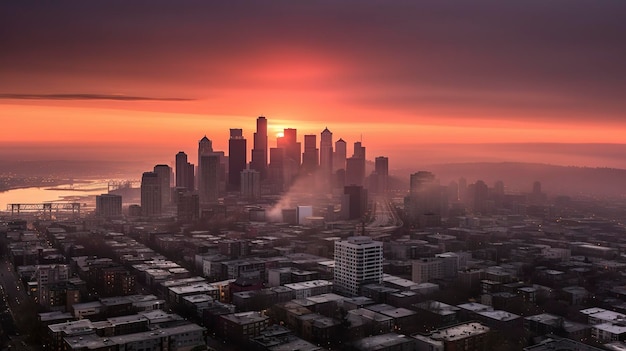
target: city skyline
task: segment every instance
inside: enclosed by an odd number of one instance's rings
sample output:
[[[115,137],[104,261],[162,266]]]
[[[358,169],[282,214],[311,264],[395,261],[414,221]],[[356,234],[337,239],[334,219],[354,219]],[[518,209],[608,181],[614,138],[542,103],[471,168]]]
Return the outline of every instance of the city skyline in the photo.
[[[0,156],[29,159],[57,157],[162,161],[180,149],[192,151],[197,140],[206,134],[220,151],[228,148],[229,128],[243,128],[243,135],[252,145],[255,116],[268,116],[268,143],[272,146],[279,131],[295,127],[301,135],[318,134],[328,125],[334,136],[352,142],[362,139],[372,157],[384,154],[394,160],[394,165],[414,166],[418,163],[477,161],[522,161],[569,165],[626,168],[626,162],[622,161],[626,81],[622,64],[626,58],[623,42],[625,4],[619,3],[549,2],[448,4],[427,1],[383,4],[377,2],[247,3],[243,5],[153,2],[128,4],[71,2],[34,8],[23,3],[1,4],[0,38],[7,54],[0,58],[0,96],[3,148],[18,148]],[[399,157],[414,152],[410,160]]]

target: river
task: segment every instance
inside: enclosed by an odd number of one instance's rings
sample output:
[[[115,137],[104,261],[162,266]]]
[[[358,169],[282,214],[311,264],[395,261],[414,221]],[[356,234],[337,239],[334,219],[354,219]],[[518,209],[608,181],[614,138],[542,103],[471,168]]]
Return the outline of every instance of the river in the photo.
[[[4,192],[0,192],[0,211],[5,211],[8,204],[18,203],[25,204],[31,204],[49,202],[85,202],[82,198],[107,193],[107,185],[101,181],[87,181],[84,183],[79,183],[72,185],[59,185],[54,187],[55,190],[49,187],[32,187],[8,190]]]

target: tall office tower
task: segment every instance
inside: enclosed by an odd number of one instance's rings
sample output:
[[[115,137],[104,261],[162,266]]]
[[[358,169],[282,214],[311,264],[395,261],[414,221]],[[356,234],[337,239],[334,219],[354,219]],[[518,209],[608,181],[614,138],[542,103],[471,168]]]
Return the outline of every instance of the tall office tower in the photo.
[[[458,182],[458,195],[459,201],[464,202],[468,201],[467,200],[467,186],[468,188],[467,180],[463,177],[461,177]]]
[[[240,190],[241,178],[241,172],[245,170],[247,161],[246,152],[246,140],[243,136],[242,129],[230,129],[229,150],[228,161],[229,159],[229,168],[228,181],[230,189],[235,190]]]
[[[188,191],[184,188],[176,188],[175,191],[177,210],[177,216],[179,221],[189,223],[198,220],[200,217],[200,205],[199,196],[197,193]]]
[[[363,159],[354,157],[349,157],[351,158],[346,159],[345,180],[345,185],[352,185],[363,186],[364,182],[365,174],[363,165],[364,161]]]
[[[240,175],[241,190],[241,194],[243,198],[254,200],[260,198],[261,191],[260,190],[260,172],[253,170],[243,170]]]
[[[187,162],[186,167],[186,171],[185,175],[186,179],[185,180],[186,188],[190,191],[194,191],[195,189],[195,168],[194,164]]]
[[[204,155],[206,155],[213,152],[212,141],[205,136],[199,141],[198,146],[198,165],[200,162],[200,157]]]
[[[489,212],[489,205],[488,200],[489,192],[488,187],[483,180],[478,180],[473,187],[473,207],[475,212],[485,215]]]
[[[153,172],[157,174],[161,185],[161,205],[163,209],[171,203],[171,193],[170,182],[171,168],[167,165],[163,164],[155,165]]]
[[[528,194],[528,202],[534,205],[540,205],[544,204],[547,200],[547,195],[546,193],[542,191],[542,186],[540,181],[535,181],[533,184],[533,188],[532,193]]]
[[[304,151],[302,155],[302,170],[306,173],[313,173],[316,169],[319,163],[319,151],[316,144],[316,135],[304,135]]]
[[[323,175],[324,179],[323,181],[327,184],[330,183],[331,175],[333,171],[333,156],[332,133],[326,128],[321,132],[320,143],[320,169]]]
[[[201,156],[198,178],[199,191],[198,191],[201,204],[210,204],[217,203],[219,196],[219,183],[220,161],[219,154],[213,153],[211,154]]]
[[[187,154],[181,151],[176,154],[175,161],[175,173],[176,179],[175,186],[180,188],[182,187],[187,188],[187,172],[188,168],[187,167],[188,161]]]
[[[201,193],[205,190],[201,188],[199,175],[202,173],[202,169],[201,158],[203,156],[209,155],[213,153],[212,141],[205,135],[198,143],[198,157],[196,173],[195,185],[199,192]]]
[[[100,217],[118,217],[122,215],[122,196],[118,195],[110,194],[102,194],[96,196],[96,207],[95,214]]]
[[[194,165],[188,162],[187,154],[181,151],[176,155],[176,162],[175,160],[176,170],[176,178],[175,187],[182,187],[188,189],[189,191],[193,191],[195,187],[194,186]]]
[[[376,184],[375,183],[377,193],[382,194],[387,194],[388,190],[388,158],[383,156],[375,157],[375,170],[376,178],[375,176]]]
[[[439,226],[441,222],[441,217],[447,207],[447,192],[444,192],[438,181],[431,172],[421,171],[410,175],[410,194],[404,199],[405,209],[408,221],[413,225],[420,228]]]
[[[294,161],[297,166],[299,167],[301,163],[301,143],[297,141],[297,130],[292,128],[286,128],[283,132],[283,137],[277,138],[277,147],[285,149],[285,157]]]
[[[343,219],[358,219],[362,218],[365,213],[367,209],[368,203],[368,191],[361,186],[352,185],[344,186],[344,195],[342,199],[341,211]]]
[[[358,296],[363,285],[370,284],[381,284],[383,276],[383,242],[373,241],[370,237],[360,236],[348,237],[346,240],[336,241],[334,251],[335,266],[334,271],[334,287],[337,292],[349,296]]]
[[[254,143],[252,151],[252,156],[250,168],[258,171],[261,175],[261,179],[265,179],[267,176],[268,152],[269,152],[268,146],[267,125],[267,119],[261,115],[257,120],[257,128],[254,134]]]
[[[333,173],[341,169],[346,169],[347,147],[347,143],[343,139],[339,139],[339,140],[335,142],[335,150],[333,160]]]
[[[284,190],[285,182],[285,150],[281,148],[270,148],[270,162],[268,168],[268,179],[271,184],[271,189],[272,193],[276,193],[280,192]]]
[[[362,146],[362,143],[360,142],[355,142],[354,144],[354,148],[353,157],[362,158],[362,159],[366,159],[366,148]]]
[[[141,187],[141,210],[143,216],[155,216],[161,214],[161,183],[156,172],[144,172],[142,176]]]

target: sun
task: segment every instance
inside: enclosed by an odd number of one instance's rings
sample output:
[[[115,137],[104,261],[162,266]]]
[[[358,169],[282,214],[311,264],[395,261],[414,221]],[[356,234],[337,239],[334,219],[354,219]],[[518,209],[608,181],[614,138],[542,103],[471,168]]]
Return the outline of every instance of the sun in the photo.
[[[284,132],[277,132],[276,135],[277,138],[281,138],[284,137]]]

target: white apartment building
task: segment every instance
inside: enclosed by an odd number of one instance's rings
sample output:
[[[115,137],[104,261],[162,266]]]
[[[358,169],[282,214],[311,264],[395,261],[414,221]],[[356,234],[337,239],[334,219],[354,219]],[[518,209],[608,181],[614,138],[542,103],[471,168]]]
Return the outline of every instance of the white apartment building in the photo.
[[[337,292],[350,296],[358,296],[361,285],[375,283],[379,284],[382,283],[383,273],[382,262],[383,264],[383,246],[382,242],[373,241],[370,237],[362,236],[348,237],[346,240],[336,241],[335,246],[334,259],[335,257],[334,282]]]

